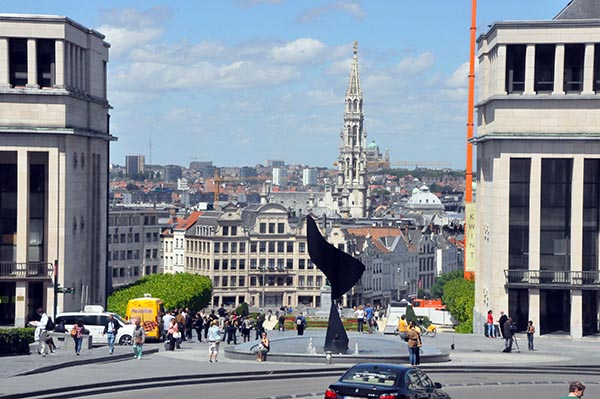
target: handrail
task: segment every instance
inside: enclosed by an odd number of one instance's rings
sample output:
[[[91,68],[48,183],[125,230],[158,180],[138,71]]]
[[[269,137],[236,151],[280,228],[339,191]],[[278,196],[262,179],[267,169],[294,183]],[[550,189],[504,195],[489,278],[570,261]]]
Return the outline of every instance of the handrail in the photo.
[[[27,262],[23,263],[11,262],[0,262],[0,278],[3,279],[51,279],[53,275],[53,267],[52,263],[42,262]]]
[[[511,270],[504,270],[507,285],[558,287],[595,287],[600,288],[600,271],[561,271],[539,270],[513,269]]]

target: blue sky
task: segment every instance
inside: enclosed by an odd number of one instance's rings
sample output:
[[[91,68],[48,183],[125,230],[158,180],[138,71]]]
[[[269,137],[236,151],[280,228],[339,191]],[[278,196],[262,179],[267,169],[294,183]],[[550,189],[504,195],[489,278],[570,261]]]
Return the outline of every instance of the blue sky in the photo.
[[[119,138],[111,147],[111,161],[124,165],[125,154],[144,154],[148,162],[187,166],[191,160],[213,161],[217,166],[253,166],[269,159],[283,159],[289,164],[332,166],[338,155],[343,117],[343,101],[348,82],[353,42],[358,40],[360,73],[368,141],[375,140],[383,153],[388,147],[392,161],[447,162],[456,168],[464,169],[468,58],[471,0],[338,0],[273,0],[97,1],[3,0],[1,12],[64,15],[104,34],[111,45],[109,68],[109,100],[114,108],[111,112],[111,132]],[[478,35],[486,31],[488,25],[501,20],[551,20],[569,0],[478,0]]]

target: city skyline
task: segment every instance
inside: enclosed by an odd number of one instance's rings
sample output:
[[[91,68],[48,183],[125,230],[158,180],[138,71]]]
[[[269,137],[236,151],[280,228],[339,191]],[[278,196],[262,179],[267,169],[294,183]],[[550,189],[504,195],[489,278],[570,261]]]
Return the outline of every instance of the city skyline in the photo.
[[[449,3],[431,0],[412,4],[402,2],[245,0],[203,3],[188,1],[178,2],[176,8],[165,1],[123,2],[114,1],[66,2],[11,1],[3,2],[3,12],[64,15],[103,34],[111,45],[108,78],[109,101],[114,108],[111,112],[111,133],[120,139],[111,145],[111,161],[123,165],[127,154],[144,154],[147,163],[188,165],[191,160],[212,161],[216,165],[252,166],[270,159],[282,159],[287,163],[331,167],[338,156],[346,92],[352,56],[352,42],[358,41],[358,54],[368,141],[375,140],[382,152],[389,148],[391,161],[447,161],[455,168],[464,169],[467,104],[466,99],[471,1],[459,0]],[[569,0],[531,0],[526,3],[506,0],[502,2],[479,2],[477,34],[485,32],[495,21],[516,19],[551,20]]]

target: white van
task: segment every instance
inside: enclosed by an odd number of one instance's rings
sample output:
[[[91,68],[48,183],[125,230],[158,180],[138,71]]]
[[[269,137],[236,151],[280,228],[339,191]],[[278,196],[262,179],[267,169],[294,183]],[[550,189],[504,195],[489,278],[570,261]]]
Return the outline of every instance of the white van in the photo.
[[[107,345],[106,335],[103,335],[104,327],[108,320],[108,315],[113,314],[115,320],[120,324],[115,341],[116,344],[125,345],[131,345],[133,333],[135,326],[122,319],[119,315],[109,312],[105,312],[103,306],[93,305],[84,306],[84,312],[64,312],[58,314],[54,321],[55,325],[57,325],[64,320],[66,332],[69,332],[78,320],[82,320],[85,329],[89,330],[91,336],[93,345]]]

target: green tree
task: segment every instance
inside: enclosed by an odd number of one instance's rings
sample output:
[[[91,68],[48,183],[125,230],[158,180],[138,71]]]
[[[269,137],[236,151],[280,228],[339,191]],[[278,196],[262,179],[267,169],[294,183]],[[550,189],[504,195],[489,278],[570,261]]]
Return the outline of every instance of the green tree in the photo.
[[[184,307],[188,307],[193,310],[198,310],[206,306],[209,302],[212,295],[212,284],[209,277],[186,273],[180,273],[176,274],[159,274],[144,277],[131,285],[120,288],[107,298],[107,309],[120,315],[124,316],[126,312],[127,304],[130,299],[139,298],[148,293],[154,297],[162,299],[164,304],[165,308],[170,309]]]
[[[464,274],[463,270],[457,270],[447,273],[443,273],[436,277],[435,281],[431,288],[431,298],[442,298],[444,293],[444,286],[448,281],[459,278],[463,278]]]
[[[412,321],[412,322],[417,323],[417,318],[413,308],[411,305],[408,305],[406,309],[405,316],[406,314],[406,322],[409,323]]]
[[[475,286],[473,281],[462,278],[449,280],[444,286],[444,291],[443,300],[447,308],[455,319],[459,322],[456,331],[462,333],[473,333],[473,320],[474,294]]]
[[[235,310],[236,315],[248,315],[249,313],[249,305],[245,302],[244,302],[240,304]]]

